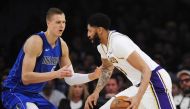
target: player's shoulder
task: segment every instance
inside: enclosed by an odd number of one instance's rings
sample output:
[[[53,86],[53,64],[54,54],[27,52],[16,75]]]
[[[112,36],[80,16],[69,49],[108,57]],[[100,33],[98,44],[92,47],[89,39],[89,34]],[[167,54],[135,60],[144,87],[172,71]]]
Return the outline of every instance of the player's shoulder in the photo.
[[[67,43],[62,39],[64,38],[59,37],[59,38],[61,42],[61,46],[67,46]]]
[[[43,40],[41,39],[42,38],[37,35],[33,35],[29,37],[26,41],[24,45],[25,46],[30,47],[35,49],[41,47],[42,47],[43,43]]]
[[[125,40],[130,40],[130,38],[128,36],[118,32],[114,32],[114,30],[111,34],[110,32],[110,36],[109,36],[111,40],[115,42]]]
[[[23,48],[25,53],[40,54],[42,50],[43,42],[43,40],[41,39],[42,38],[37,35],[33,35],[29,37],[26,41]]]
[[[113,45],[117,45],[122,43],[126,43],[130,42],[130,38],[129,40],[128,36],[125,35],[118,32],[115,32],[111,34],[110,37],[110,43]]]
[[[68,54],[69,53],[69,49],[66,42],[60,37],[59,38],[61,43],[61,47],[63,56],[65,55],[63,54]]]
[[[133,46],[134,44],[134,43],[128,36],[118,32],[117,32],[113,33],[113,35],[111,37],[109,42],[111,47],[114,51],[118,51],[118,48],[125,48],[129,46]]]
[[[31,35],[26,41],[26,43],[33,43],[33,45],[39,45],[43,43],[43,42],[42,38],[38,35]]]

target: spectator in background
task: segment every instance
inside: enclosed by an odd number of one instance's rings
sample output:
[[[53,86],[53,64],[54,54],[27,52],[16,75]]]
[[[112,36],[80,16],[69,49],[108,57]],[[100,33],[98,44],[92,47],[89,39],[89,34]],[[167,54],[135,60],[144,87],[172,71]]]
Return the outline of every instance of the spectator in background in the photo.
[[[182,92],[182,93],[177,96],[174,97],[174,101],[176,105],[177,109],[190,109],[190,71],[188,70],[182,70],[177,73],[177,77],[179,80],[180,85]]]
[[[100,97],[100,100],[105,103],[102,104],[105,104],[110,98],[115,96],[119,91],[120,87],[119,86],[119,81],[116,75],[112,75],[110,79],[106,85],[104,89],[105,93],[105,95],[104,93],[102,97]]]
[[[60,103],[61,99],[65,99],[67,97],[65,95],[58,90],[54,89],[54,81],[52,80],[50,81],[48,81],[48,82],[44,88],[41,94],[43,96],[49,101],[56,107],[58,107],[59,103]]]
[[[119,87],[119,81],[116,75],[113,75],[110,79],[105,87],[106,95],[105,93],[105,98],[108,99],[109,99],[114,96],[118,93],[120,88]]]
[[[69,91],[68,98],[66,99],[62,99],[59,105],[58,109],[84,109],[84,104],[86,99],[89,94],[87,86],[84,84],[80,84],[82,85],[76,85],[70,86]]]
[[[113,76],[117,78],[119,87],[119,92],[124,90],[132,85],[132,84],[128,78],[126,78],[125,74],[116,68],[114,68],[113,72]]]
[[[129,82],[128,77],[127,79],[123,73],[122,75],[122,72],[117,69],[114,69],[113,74],[108,82],[105,87],[102,93],[100,93],[100,97],[97,102],[98,102],[96,106],[92,109],[98,109],[104,104],[112,97],[113,97],[119,92],[124,90],[132,85],[130,81]],[[96,85],[95,83],[94,88]]]
[[[179,95],[181,92],[181,90],[178,82],[177,81],[173,81],[172,84],[172,94],[174,97]]]

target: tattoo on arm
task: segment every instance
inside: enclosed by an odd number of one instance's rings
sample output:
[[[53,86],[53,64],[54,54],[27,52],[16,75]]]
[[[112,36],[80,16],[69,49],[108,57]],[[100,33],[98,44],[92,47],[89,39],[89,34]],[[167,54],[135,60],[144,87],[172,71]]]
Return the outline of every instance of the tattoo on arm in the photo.
[[[98,81],[96,88],[96,90],[101,91],[105,85],[106,85],[112,74],[112,71],[106,70],[102,70],[102,73]]]
[[[96,89],[96,90],[100,92],[104,87],[106,85],[112,74],[112,72],[114,68],[113,64],[108,61],[109,60],[105,60],[101,62],[103,63],[101,68],[102,72],[97,84]]]

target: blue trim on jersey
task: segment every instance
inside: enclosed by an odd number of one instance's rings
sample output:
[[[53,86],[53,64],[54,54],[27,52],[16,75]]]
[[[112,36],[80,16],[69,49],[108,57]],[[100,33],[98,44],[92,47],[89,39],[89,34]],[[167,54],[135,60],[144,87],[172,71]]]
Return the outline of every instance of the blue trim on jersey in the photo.
[[[56,41],[55,47],[53,49],[51,46],[48,42],[44,33],[45,32],[40,32],[35,35],[37,35],[42,38],[43,42],[43,49],[41,55],[37,58],[35,67],[34,68],[34,72],[38,72],[40,73],[53,71],[59,62],[62,55],[61,44],[60,38],[59,37]],[[22,66],[23,59],[25,54],[22,47],[19,53],[15,63],[11,70],[10,71],[8,76],[6,80],[4,81],[3,86],[10,89],[10,91],[22,92],[26,92],[37,93],[41,91],[46,83],[46,82],[32,84],[28,85],[24,85],[21,78]]]

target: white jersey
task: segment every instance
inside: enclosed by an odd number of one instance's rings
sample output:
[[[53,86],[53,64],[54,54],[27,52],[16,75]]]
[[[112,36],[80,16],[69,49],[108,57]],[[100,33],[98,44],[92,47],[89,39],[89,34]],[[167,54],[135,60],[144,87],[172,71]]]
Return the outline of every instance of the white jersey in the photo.
[[[136,51],[147,64],[151,70],[154,70],[158,65],[157,63],[153,61],[150,57],[141,50],[129,37],[118,32],[114,31],[110,31],[109,33],[108,40],[107,48],[106,46],[102,44],[98,45],[97,50],[98,48],[99,53],[101,54],[101,58],[107,59],[112,62],[114,66],[124,73],[133,84],[134,85],[139,84],[141,80],[141,72],[128,63],[127,59],[130,54],[135,51]]]

